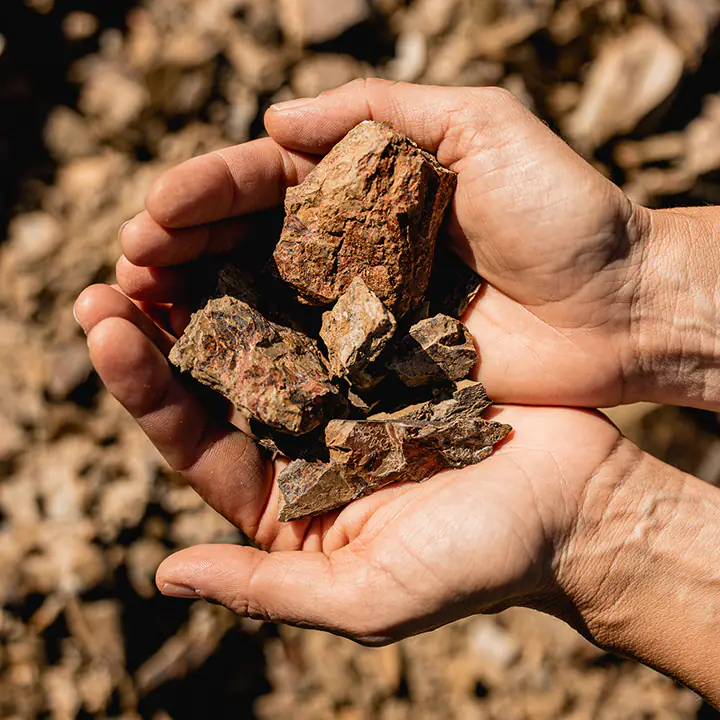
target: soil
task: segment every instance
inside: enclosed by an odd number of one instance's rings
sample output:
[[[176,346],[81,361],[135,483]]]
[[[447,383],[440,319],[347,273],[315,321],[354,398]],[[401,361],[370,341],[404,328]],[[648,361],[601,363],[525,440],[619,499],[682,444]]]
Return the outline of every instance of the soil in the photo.
[[[200,542],[241,541],[237,531],[200,501],[164,464],[119,406],[103,391],[89,364],[84,340],[71,315],[72,301],[88,283],[112,280],[119,225],[142,208],[144,191],[161,170],[196,154],[261,135],[263,111],[274,101],[311,95],[356,77],[370,76],[439,84],[500,84],[510,89],[635,199],[656,206],[720,202],[720,41],[717,0],[378,0],[331,18],[342,2],[319,0],[321,27],[303,26],[316,16],[277,11],[274,0],[5,0],[0,7],[0,531],[0,718],[280,718],[503,718],[613,718],[717,718],[695,695],[646,668],[596,649],[557,620],[521,609],[470,619],[385,649],[365,649],[325,634],[236,620],[222,608],[161,598],[152,583],[156,566],[171,550]],[[642,405],[613,411],[626,432],[648,450],[710,482],[720,483],[719,417],[707,412]]]

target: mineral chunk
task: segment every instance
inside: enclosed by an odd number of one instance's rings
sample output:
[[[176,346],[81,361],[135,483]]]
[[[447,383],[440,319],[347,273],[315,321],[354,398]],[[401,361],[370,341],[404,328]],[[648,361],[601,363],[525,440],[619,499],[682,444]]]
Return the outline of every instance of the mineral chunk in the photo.
[[[170,361],[183,371],[190,372],[194,378],[221,393],[239,410],[270,427],[295,435],[307,433],[332,418],[345,416],[347,403],[336,387],[331,382],[323,359],[314,340],[298,332],[267,321],[261,314],[242,301],[229,297],[210,300],[205,308],[195,314],[185,333],[170,353]]]
[[[426,296],[428,301],[430,315],[443,314],[460,319],[479,292],[483,283],[483,279],[454,252],[448,249],[439,247],[436,252],[434,264],[430,281]]]
[[[377,421],[413,421],[422,420],[440,422],[448,422],[459,416],[482,419],[485,410],[492,405],[484,387],[481,383],[463,379],[449,394],[446,388],[437,393],[438,397],[434,400],[412,405],[391,413],[378,413],[372,417]]]
[[[328,349],[331,370],[337,376],[353,375],[363,370],[371,363],[376,360],[396,331],[396,323],[394,317],[360,277],[356,277],[331,311],[324,313],[322,327],[320,334]]]
[[[292,461],[278,477],[280,521],[289,521],[326,513],[394,482],[421,482],[446,469],[466,467],[487,458],[512,428],[482,417],[491,402],[481,384],[466,379],[478,360],[472,336],[459,319],[481,286],[482,279],[449,250],[435,247],[438,231],[456,184],[456,174],[442,167],[435,158],[385,124],[365,122],[353,129],[298,187],[288,190],[283,230],[269,217],[265,227],[278,243],[259,241],[221,258],[214,297],[195,316],[170,355],[171,362],[224,395],[250,419],[247,430],[273,461],[282,456]]]
[[[341,465],[295,460],[278,476],[278,483],[281,491],[279,505],[279,521],[285,522],[321,514],[346,504],[365,494],[365,486],[361,479],[350,477]]]
[[[477,354],[473,340],[467,328],[459,321],[446,315],[439,315],[422,321],[413,326],[406,337],[399,343],[395,356],[388,365],[408,387],[416,387],[436,382],[443,382],[463,379],[470,373],[478,360]]]
[[[478,463],[492,454],[494,445],[505,439],[511,430],[510,426],[482,419],[482,414],[490,404],[482,384],[467,382],[460,386],[450,399],[436,403],[428,402],[391,415],[375,415],[364,421],[332,420],[326,428],[325,437],[330,453],[330,463],[294,462],[277,478],[283,499],[280,517],[281,521],[325,513],[394,482],[421,482],[448,468],[461,468]]]
[[[329,305],[337,301],[356,277],[360,276],[398,320],[421,300],[429,283],[438,231],[456,184],[456,175],[439,164],[435,158],[387,125],[365,121],[351,131],[320,163],[299,186],[289,189],[286,198],[286,221],[274,257],[280,276],[310,304]]]

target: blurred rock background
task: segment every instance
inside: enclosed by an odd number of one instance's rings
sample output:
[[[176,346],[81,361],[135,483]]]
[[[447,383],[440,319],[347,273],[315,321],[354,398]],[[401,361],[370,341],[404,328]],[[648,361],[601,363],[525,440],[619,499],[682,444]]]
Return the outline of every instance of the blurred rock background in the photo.
[[[0,702],[0,718],[126,718],[395,719],[718,718],[691,693],[633,662],[602,653],[554,619],[524,611],[472,619],[392,647],[372,650],[323,634],[237,621],[221,608],[159,598],[153,583],[155,567],[172,549],[200,542],[237,541],[239,535],[174,476],[93,376],[83,339],[71,316],[72,301],[85,285],[112,279],[119,225],[141,209],[145,190],[158,172],[193,155],[262,135],[264,110],[275,101],[313,95],[357,77],[375,76],[443,85],[501,85],[512,91],[635,200],[654,206],[720,203],[720,0],[4,0],[0,6]],[[714,483],[720,482],[720,438],[716,414],[642,405],[612,412],[631,438],[659,456]]]

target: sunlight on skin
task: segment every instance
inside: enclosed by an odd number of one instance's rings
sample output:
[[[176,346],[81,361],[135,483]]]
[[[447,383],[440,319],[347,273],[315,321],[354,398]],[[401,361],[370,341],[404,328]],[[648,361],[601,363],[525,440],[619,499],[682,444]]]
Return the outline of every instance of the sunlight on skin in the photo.
[[[661,272],[646,263],[651,232],[674,219],[637,207],[505,91],[486,88],[432,88],[370,80],[355,82],[305,103],[272,107],[265,118],[270,137],[193,159],[160,176],[149,192],[145,209],[120,232],[124,255],[118,263],[118,288],[91,286],[77,300],[75,315],[87,334],[91,358],[104,384],[132,415],[167,460],[207,502],[250,537],[258,547],[200,546],[173,554],[158,569],[157,584],[168,595],[211,598],[243,615],[326,629],[372,645],[387,642],[475,613],[522,604],[554,613],[605,644],[629,652],[720,700],[720,690],[700,672],[717,645],[694,643],[695,654],[666,652],[673,638],[657,629],[679,626],[692,613],[674,613],[666,582],[656,594],[642,639],[619,635],[629,587],[638,582],[646,599],[659,563],[675,571],[678,558],[653,556],[649,575],[640,576],[645,549],[681,546],[690,531],[696,545],[716,549],[719,522],[698,522],[713,504],[704,485],[659,463],[653,465],[600,414],[571,407],[608,406],[637,399],[673,401],[673,393],[704,407],[718,400],[704,393],[705,337],[698,339],[689,363],[660,344],[668,299],[651,282]],[[494,399],[505,404],[494,410],[516,430],[491,458],[476,466],[442,473],[424,483],[390,487],[323,517],[282,524],[277,521],[278,492],[273,469],[253,441],[229,421],[230,413],[167,366],[167,351],[188,320],[188,306],[200,283],[203,257],[257,242],[252,216],[281,204],[286,188],[303,180],[324,154],[360,121],[371,119],[391,123],[459,173],[459,184],[442,239],[489,282],[465,316],[481,354],[477,375]],[[689,509],[686,519],[667,524],[667,541],[622,535],[636,521],[637,501],[661,475],[669,498]],[[710,583],[694,570],[682,582]],[[605,537],[599,535],[608,515],[616,523]],[[647,359],[638,348],[655,341]],[[686,387],[680,381],[686,364],[690,369]],[[671,506],[668,518],[685,517]],[[649,479],[637,471],[650,463]]]

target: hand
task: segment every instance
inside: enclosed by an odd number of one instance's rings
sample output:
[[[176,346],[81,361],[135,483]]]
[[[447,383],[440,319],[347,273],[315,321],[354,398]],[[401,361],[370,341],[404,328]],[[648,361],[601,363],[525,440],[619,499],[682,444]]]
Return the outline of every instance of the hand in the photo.
[[[465,318],[478,341],[482,358],[479,375],[497,401],[578,406],[608,406],[635,399],[627,377],[635,370],[637,298],[642,297],[642,275],[638,272],[648,220],[647,211],[632,205],[622,192],[586,163],[506,91],[495,89],[446,89],[359,81],[311,100],[269,110],[265,123],[272,137],[191,160],[161,177],[148,194],[147,209],[125,227],[121,238],[126,257],[118,265],[118,282],[127,294],[136,299],[183,302],[195,259],[239,245],[252,234],[250,214],[282,203],[285,188],[302,180],[320,158],[356,124],[367,119],[390,122],[459,173],[459,183],[448,229],[448,241],[490,284]]]
[[[720,538],[720,491],[641,453],[606,420],[592,411],[519,407],[499,408],[496,416],[516,427],[512,439],[481,465],[439,474],[425,483],[392,486],[321,518],[281,524],[277,520],[277,490],[271,468],[247,436],[222,419],[169,368],[164,356],[173,340],[122,294],[102,285],[86,290],[76,304],[76,316],[86,331],[92,359],[105,385],[123,403],[165,457],[215,509],[240,528],[261,548],[213,545],[185,549],[166,560],[158,570],[157,584],[166,595],[216,600],[241,615],[329,630],[368,644],[382,644],[473,614],[521,604],[558,615],[601,646],[635,657],[689,685],[715,703],[720,703],[720,683],[717,676],[720,563],[716,551]]]
[[[134,417],[168,461],[215,508],[265,550],[232,546],[201,546],[182,551],[165,561],[158,571],[158,586],[168,595],[212,598],[242,615],[327,629],[372,644],[398,639],[473,613],[497,610],[515,603],[541,607],[564,614],[563,593],[576,583],[559,571],[581,511],[588,482],[599,474],[621,439],[617,430],[597,413],[578,410],[509,407],[497,410],[498,417],[516,427],[512,440],[480,465],[440,474],[426,483],[392,486],[325,517],[286,524],[277,522],[277,491],[272,469],[249,438],[217,415],[169,368],[164,356],[172,342],[131,302],[114,289],[98,285],[85,291],[76,304],[76,314],[87,334],[92,360],[106,386]]]

